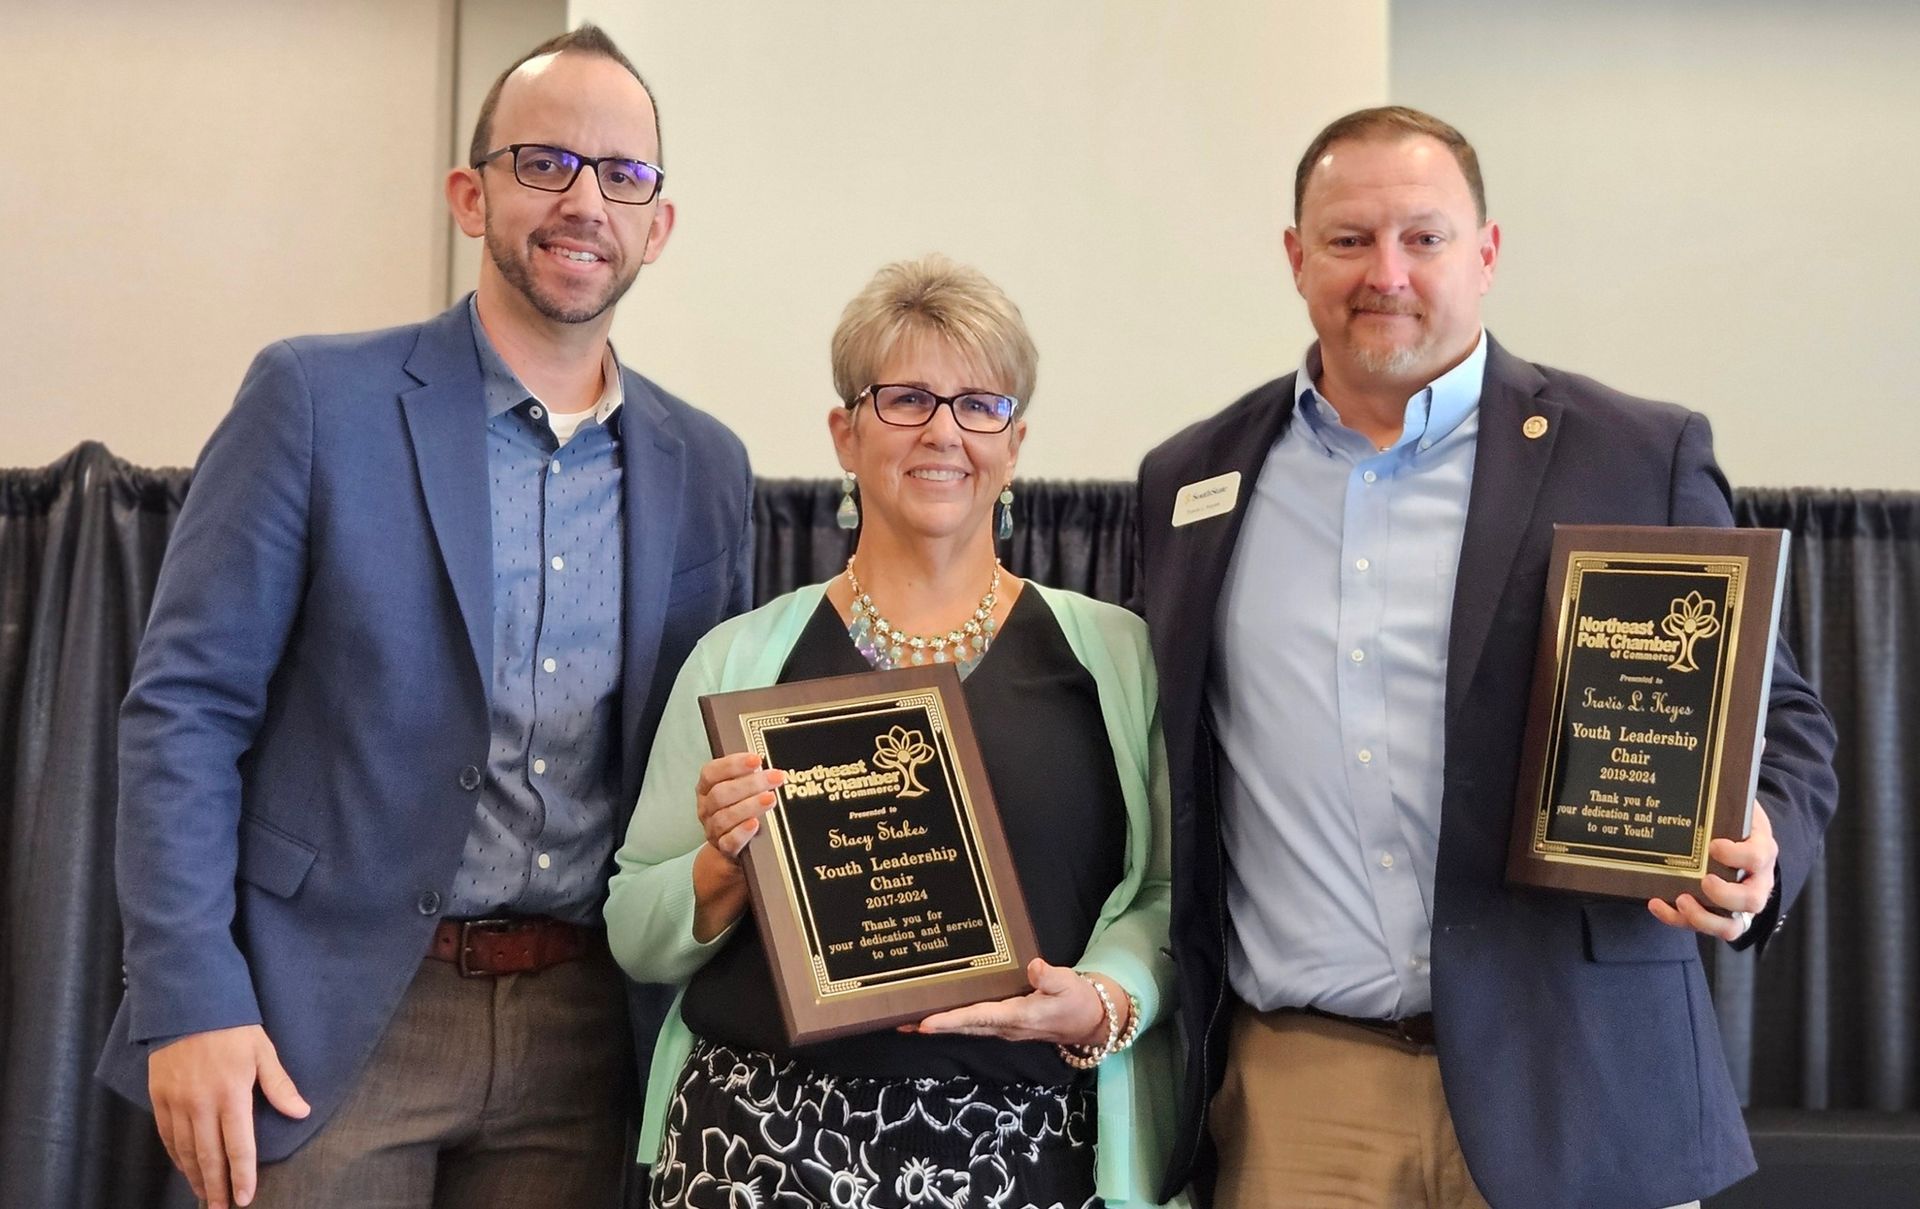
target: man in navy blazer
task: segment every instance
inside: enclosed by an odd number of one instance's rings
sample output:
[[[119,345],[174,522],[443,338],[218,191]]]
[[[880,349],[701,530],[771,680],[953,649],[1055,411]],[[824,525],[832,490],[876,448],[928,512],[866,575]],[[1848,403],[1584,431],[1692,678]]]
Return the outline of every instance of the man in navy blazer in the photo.
[[[658,126],[649,89],[611,41],[590,25],[544,44],[499,78],[481,110],[470,163],[448,175],[448,202],[462,230],[487,242],[477,292],[428,323],[365,334],[288,340],[262,351],[201,458],[169,547],[122,716],[117,880],[125,925],[126,990],[99,1073],[123,1095],[152,1104],[166,1149],[206,1202],[249,1204],[270,1205],[615,1205],[632,1159],[626,1134],[637,1074],[665,1000],[626,983],[608,953],[600,911],[615,838],[623,835],[666,693],[695,639],[751,599],[750,466],[731,432],[618,362],[607,339],[615,303],[666,244],[674,209],[662,196]]]
[[[1145,607],[1159,663],[1175,822],[1173,932],[1189,1046],[1180,1136],[1167,1191],[1187,1182],[1218,1205],[1651,1209],[1695,1200],[1745,1175],[1754,1165],[1698,958],[1696,932],[1744,946],[1765,944],[1803,884],[1835,804],[1832,724],[1782,645],[1775,660],[1751,837],[1713,843],[1714,858],[1746,873],[1737,883],[1710,877],[1675,904],[1587,899],[1509,888],[1503,877],[1553,524],[1730,525],[1732,510],[1704,417],[1512,357],[1483,331],[1479,310],[1500,250],[1472,149],[1452,126],[1393,106],[1351,114],[1326,129],[1299,163],[1288,258],[1318,337],[1302,366],[1154,449],[1139,474]]]

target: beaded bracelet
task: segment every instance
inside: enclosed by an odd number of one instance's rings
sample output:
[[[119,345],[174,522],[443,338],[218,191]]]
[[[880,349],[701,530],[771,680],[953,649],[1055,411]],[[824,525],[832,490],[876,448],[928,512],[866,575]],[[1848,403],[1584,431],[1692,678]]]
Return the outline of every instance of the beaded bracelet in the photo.
[[[1057,1048],[1063,1061],[1071,1067],[1081,1070],[1092,1070],[1108,1057],[1124,1050],[1132,1044],[1137,1034],[1140,1013],[1137,997],[1126,991],[1129,1010],[1127,1025],[1123,1033],[1119,1028],[1118,1011],[1109,993],[1097,979],[1076,971],[1078,975],[1091,985],[1101,1000],[1107,1023],[1107,1038],[1104,1045],[1094,1046],[1057,1044]]]

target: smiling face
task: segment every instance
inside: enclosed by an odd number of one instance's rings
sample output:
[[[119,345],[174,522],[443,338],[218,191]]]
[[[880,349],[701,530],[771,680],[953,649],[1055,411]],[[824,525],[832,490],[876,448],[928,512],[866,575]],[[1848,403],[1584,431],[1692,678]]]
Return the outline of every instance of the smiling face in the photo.
[[[566,193],[542,192],[517,182],[510,156],[501,156],[479,169],[458,169],[449,177],[449,201],[463,232],[486,239],[480,286],[483,298],[553,324],[610,323],[610,310],[636,279],[641,267],[660,255],[672,226],[672,205],[660,196],[642,207],[609,202],[602,198],[594,172],[584,166]],[[545,143],[589,156],[616,156],[659,162],[653,106],[642,84],[617,62],[597,55],[564,52],[532,59],[507,78],[493,117],[489,150],[519,143]]]
[[[938,407],[926,426],[906,429],[880,421],[865,398],[854,408],[836,408],[828,417],[841,467],[857,475],[864,528],[903,543],[980,541],[990,546],[992,509],[1001,490],[1010,483],[1027,422],[1019,418],[1004,432],[983,434],[960,429],[948,407]],[[882,357],[875,373],[875,383],[917,385],[944,397],[975,391],[1007,393],[1012,389],[939,337],[909,333]]]
[[[1436,138],[1420,135],[1400,138],[1343,140],[1332,144],[1314,166],[1304,194],[1297,227],[1287,232],[1286,244],[1296,286],[1306,302],[1328,376],[1339,383],[1418,390],[1471,353],[1481,327],[1480,299],[1491,285],[1500,241],[1496,225],[1480,222],[1472,194],[1455,156]]]

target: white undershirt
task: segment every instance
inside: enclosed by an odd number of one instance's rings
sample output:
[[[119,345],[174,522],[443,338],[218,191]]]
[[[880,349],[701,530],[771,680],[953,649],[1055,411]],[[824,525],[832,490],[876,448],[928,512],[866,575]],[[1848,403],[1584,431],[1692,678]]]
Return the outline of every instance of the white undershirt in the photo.
[[[547,421],[559,444],[563,447],[589,421],[606,423],[623,401],[624,392],[620,369],[609,343],[603,355],[603,389],[593,408],[570,413],[558,413],[549,406],[545,408]]]

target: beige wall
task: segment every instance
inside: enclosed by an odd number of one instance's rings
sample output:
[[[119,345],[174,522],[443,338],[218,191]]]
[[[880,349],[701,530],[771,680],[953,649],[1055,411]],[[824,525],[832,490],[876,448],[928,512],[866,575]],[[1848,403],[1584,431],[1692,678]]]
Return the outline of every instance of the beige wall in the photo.
[[[1913,370],[1920,319],[1920,238],[1915,237],[1914,201],[1920,190],[1920,6],[1859,0],[1811,6],[1793,1],[1540,0],[1524,6],[1492,0],[1396,0],[1393,7],[1392,97],[1437,112],[1461,127],[1482,151],[1492,215],[1504,228],[1503,260],[1489,310],[1491,328],[1521,355],[1592,374],[1625,390],[1684,402],[1710,415],[1723,465],[1737,484],[1920,488],[1920,389]]]
[[[565,0],[457,0],[454,94],[454,115],[447,163],[465,163],[478,110],[496,77],[529,50],[569,28]],[[449,219],[444,228],[451,247],[446,299],[448,303],[475,287],[482,250],[481,240],[466,238]]]
[[[977,263],[1025,307],[1043,355],[1025,474],[1124,477],[1150,443],[1294,363],[1309,334],[1279,249],[1290,165],[1311,132],[1335,113],[1392,96],[1456,119],[1481,145],[1507,246],[1489,317],[1519,352],[1709,412],[1729,471],[1741,483],[1920,487],[1907,352],[1920,307],[1920,246],[1905,235],[1920,182],[1920,87],[1906,68],[1920,50],[1920,8],[1852,0],[1811,10],[1785,0],[1503,4],[1490,0],[1396,0],[1388,0],[1087,3],[695,0],[0,0],[0,112],[9,115],[0,207],[0,466],[42,465],[90,437],[143,465],[189,462],[225,408],[253,351],[281,335],[417,320],[469,285],[476,253],[445,221],[439,183],[495,70],[568,20],[599,20],[625,45],[659,91],[680,230],[624,306],[615,335],[626,358],[739,428],[765,474],[828,474],[826,341],[841,306],[881,261],[937,249]]]
[[[1042,356],[1023,475],[1130,476],[1149,445],[1294,363],[1308,332],[1282,268],[1280,198],[1291,159],[1324,119],[1385,96],[1385,0],[1033,3],[1028,0],[847,0],[774,5],[756,0],[573,0],[572,19],[598,21],[621,42],[659,92],[669,193],[679,204],[679,225],[663,259],[644,273],[614,326],[621,355],[741,431],[762,474],[824,475],[836,472],[822,416],[833,403],[827,345],[841,308],[883,261],[938,250],[980,266],[1024,308]]]
[[[227,406],[254,351],[271,340],[297,332],[361,328],[417,319],[444,297],[446,244],[440,188],[448,115],[451,0],[6,0],[0,31],[0,113],[7,117],[0,198],[0,466],[43,465],[90,437],[138,464],[189,462]]]

